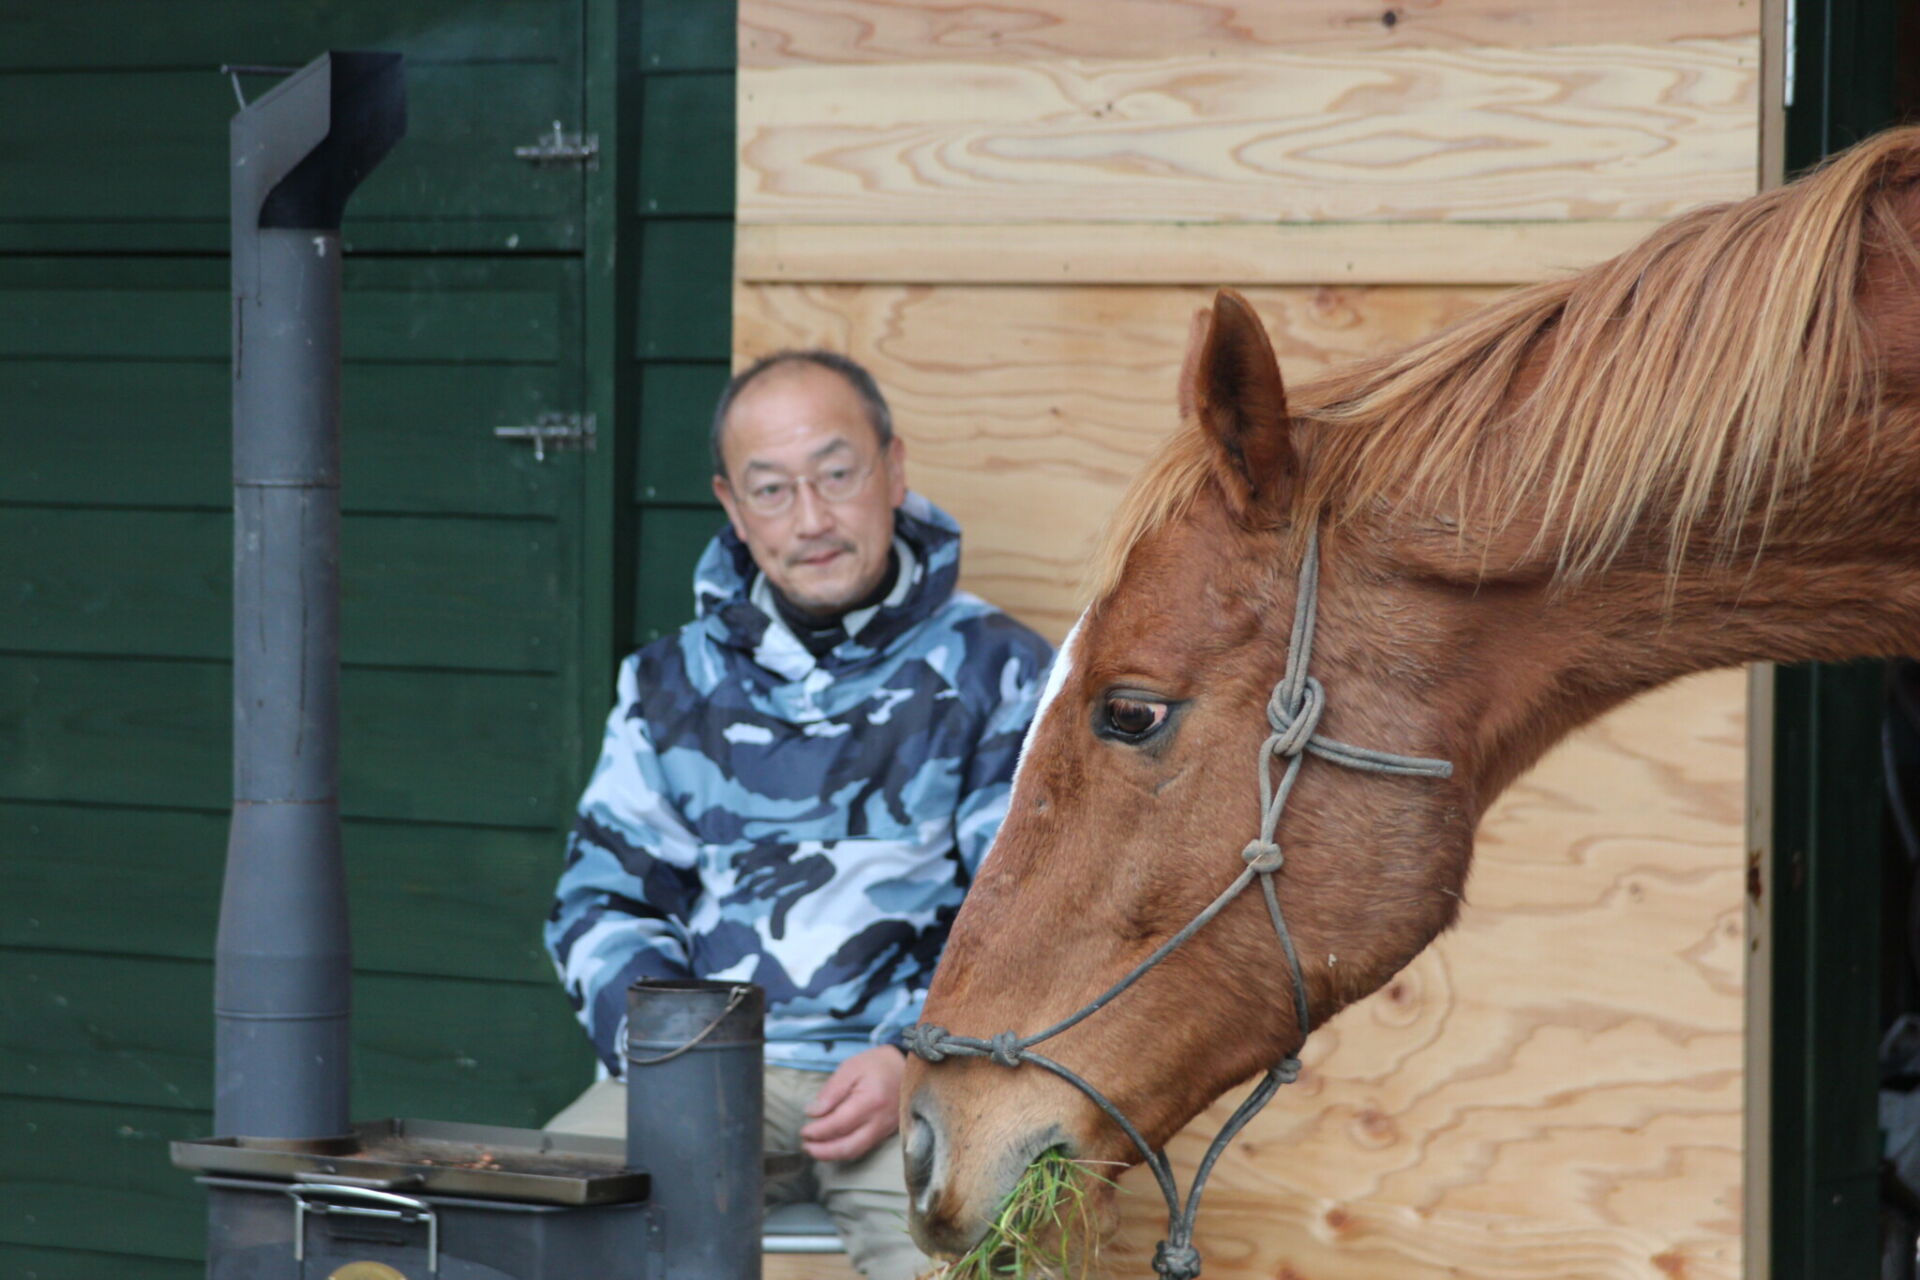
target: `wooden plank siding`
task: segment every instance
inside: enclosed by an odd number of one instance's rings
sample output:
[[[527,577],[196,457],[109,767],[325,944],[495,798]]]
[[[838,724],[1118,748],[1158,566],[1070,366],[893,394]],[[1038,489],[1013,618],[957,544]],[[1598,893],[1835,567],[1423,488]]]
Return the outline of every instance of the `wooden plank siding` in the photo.
[[[23,503],[87,503],[166,510],[223,510],[231,505],[231,480],[224,467],[208,466],[207,452],[228,447],[212,433],[229,412],[230,375],[223,362],[138,358],[115,360],[112,377],[102,377],[99,362],[83,355],[0,362],[0,399],[45,427],[10,432],[8,465],[0,470],[0,501]],[[481,421],[524,422],[564,400],[563,389],[546,367],[526,364],[348,364],[342,378],[343,510],[350,516],[402,510],[426,516],[555,517],[561,497],[530,451],[504,453],[496,440],[472,428]]]
[[[638,430],[628,506],[633,547],[628,638],[636,646],[666,634],[693,616],[692,567],[723,519],[709,487],[708,432],[713,407],[726,380],[731,343],[731,267],[734,251],[734,125],[736,90],[733,6],[688,0],[654,1],[642,9],[633,131],[642,139],[637,184],[629,213],[640,258],[628,393]]]
[[[0,1183],[8,1192],[0,1201],[0,1262],[24,1276],[28,1258],[86,1276],[153,1280],[176,1271],[156,1259],[199,1266],[206,1227],[196,1187],[169,1164],[168,1142],[207,1135],[208,1112],[14,1095],[0,1096]],[[98,1264],[108,1255],[105,1268],[89,1272],[85,1267]],[[84,1214],[84,1230],[75,1230],[74,1219]]]
[[[384,6],[341,0],[289,7],[195,0],[192,15],[104,0],[79,23],[47,6],[1,0],[0,94],[65,93],[32,105],[70,157],[10,151],[0,187],[0,289],[0,400],[41,429],[14,433],[0,486],[0,842],[11,890],[0,910],[0,958],[24,985],[0,1029],[0,1148],[0,1273],[171,1279],[197,1273],[203,1229],[192,1182],[166,1165],[164,1139],[205,1132],[210,964],[226,822],[227,372],[224,141],[232,90],[210,70],[218,61],[302,62],[320,47],[400,47],[409,53],[412,131],[349,208],[344,381],[345,845],[356,957],[355,1111],[536,1125],[589,1079],[589,1057],[538,941],[567,820],[631,618],[635,560],[689,557],[672,541],[633,548],[634,463],[679,439],[637,422],[676,424],[725,370],[731,211],[732,7],[700,0],[485,0]],[[530,169],[510,153],[558,120],[579,127],[582,79],[607,162],[597,186],[575,171]],[[600,412],[599,452],[535,457],[491,438],[491,427],[583,407]],[[21,191],[62,164],[63,190]],[[108,168],[174,167],[140,184]]]
[[[1683,208],[1752,193],[1758,176],[1759,10],[1755,4],[1463,3],[1222,5],[1189,0],[1040,0],[939,6],[898,0],[742,0],[735,361],[811,342],[846,350],[875,370],[907,442],[911,483],[957,516],[968,532],[962,581],[1058,639],[1082,606],[1081,564],[1131,474],[1176,424],[1175,387],[1190,315],[1220,283],[1244,287],[1271,330],[1287,380],[1423,337],[1508,287],[1584,266],[1619,251]],[[1382,991],[1314,1034],[1303,1074],[1243,1136],[1215,1171],[1198,1228],[1209,1275],[1319,1280],[1480,1276],[1727,1280],[1742,1273],[1744,679],[1719,672],[1653,694],[1583,730],[1551,753],[1485,819],[1461,923]],[[1138,1170],[1125,1178],[1108,1274],[1143,1274],[1165,1218]],[[1229,1097],[1170,1145],[1183,1183],[1234,1100]]]
[[[83,654],[125,654],[220,659],[229,654],[231,635],[231,517],[225,513],[136,509],[0,507],[0,579],[8,582],[11,597],[0,617],[0,648]],[[555,531],[546,522],[360,514],[343,519],[342,557],[360,571],[342,588],[342,659],[353,666],[416,666],[552,673],[562,661],[563,620]],[[476,582],[470,572],[476,557],[498,568],[485,582]]]
[[[212,1110],[212,965],[203,961],[83,954],[65,950],[17,953],[10,967],[10,997],[15,1006],[0,1042],[0,1094],[205,1111]],[[537,1127],[546,1117],[546,1080],[577,1068],[564,1007],[503,998],[498,982],[361,972],[355,984],[353,1088],[357,1107],[367,1115],[405,1115]],[[103,1035],[113,1047],[102,1053]]]
[[[1651,219],[1604,222],[1326,223],[918,224],[909,225],[771,224],[741,226],[737,231],[736,274],[745,283],[898,283],[1085,285],[1189,284],[1207,280],[1231,280],[1241,285],[1523,284],[1587,266],[1632,246],[1659,224]]]
[[[89,0],[82,23],[62,6],[0,0],[0,112],[13,135],[0,160],[0,249],[46,252],[70,248],[223,253],[228,241],[227,122],[236,106],[234,90],[217,69],[221,64],[302,65],[325,48],[393,48],[408,54],[408,142],[357,191],[344,237],[349,249],[492,251],[582,248],[582,173],[563,167],[535,170],[512,154],[558,122],[580,128],[580,0],[430,0],[401,12],[351,0],[293,6],[226,0],[193,0],[190,14],[137,0]],[[271,85],[272,77],[247,77],[242,86],[250,96]]]
[[[212,957],[222,869],[219,858],[207,855],[226,841],[225,813],[210,810],[56,802],[0,804],[0,849],[6,850],[9,892],[0,901],[0,945],[17,948],[207,960]],[[348,817],[342,826],[357,963],[369,972],[547,984],[551,965],[527,922],[544,913],[556,842],[547,830]]]
[[[16,655],[0,667],[0,724],[16,748],[0,758],[0,795],[11,801],[225,809],[231,800],[229,678],[226,663],[181,661],[116,654],[84,657]],[[342,680],[342,812],[353,816],[454,823],[548,827],[567,809],[578,782],[548,742],[554,717],[562,710],[562,693],[554,677],[536,674],[346,667]]]

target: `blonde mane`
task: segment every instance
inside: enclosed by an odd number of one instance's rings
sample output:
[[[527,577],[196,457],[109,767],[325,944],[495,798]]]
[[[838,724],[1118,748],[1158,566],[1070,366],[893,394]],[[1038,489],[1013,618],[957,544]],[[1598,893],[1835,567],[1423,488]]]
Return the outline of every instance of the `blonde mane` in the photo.
[[[1877,397],[1873,353],[1856,298],[1863,260],[1875,246],[1899,254],[1920,284],[1920,257],[1886,193],[1920,175],[1920,126],[1887,132],[1855,147],[1800,181],[1734,205],[1703,208],[1669,222],[1636,248],[1566,279],[1525,288],[1405,351],[1341,369],[1288,393],[1291,414],[1325,425],[1295,508],[1295,528],[1412,498],[1450,502],[1499,528],[1526,509],[1539,516],[1562,578],[1576,579],[1603,567],[1650,521],[1662,522],[1671,572],[1688,540],[1703,527],[1729,556],[1748,521],[1765,527],[1785,488],[1807,474],[1824,425],[1870,411]],[[1200,427],[1189,422],[1150,460],[1116,511],[1088,573],[1094,599],[1111,592],[1139,540],[1180,515],[1212,479],[1211,448]]]

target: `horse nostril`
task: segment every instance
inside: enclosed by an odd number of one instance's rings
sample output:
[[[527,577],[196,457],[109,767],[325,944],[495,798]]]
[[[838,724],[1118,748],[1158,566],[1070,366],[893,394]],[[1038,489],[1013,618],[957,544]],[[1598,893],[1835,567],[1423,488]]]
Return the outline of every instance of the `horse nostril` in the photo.
[[[916,1111],[912,1114],[905,1147],[906,1179],[911,1199],[915,1206],[924,1211],[934,1170],[938,1140],[934,1127],[928,1119]]]

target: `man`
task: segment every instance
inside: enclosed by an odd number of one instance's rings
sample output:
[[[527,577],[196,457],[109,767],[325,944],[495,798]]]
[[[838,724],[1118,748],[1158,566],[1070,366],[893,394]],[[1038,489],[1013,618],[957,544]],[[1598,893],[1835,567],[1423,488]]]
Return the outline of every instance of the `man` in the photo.
[[[837,1223],[855,1265],[873,1280],[906,1280],[929,1265],[905,1233],[907,1201],[897,1131],[902,1029],[915,1021],[952,918],[1003,816],[1016,757],[1051,655],[1045,641],[976,597],[956,590],[960,532],[949,518],[906,488],[904,447],[869,373],[830,351],[770,355],[735,376],[720,399],[712,427],[714,490],[729,520],[696,569],[697,619],[624,663],[600,761],[584,794],[546,937],[565,985],[608,1073],[621,1071],[626,989],[637,978],[749,979],[767,989],[766,1146],[811,1156],[810,1177],[788,1197],[817,1196]],[[549,1124],[554,1130],[623,1133],[624,1086],[606,1078]]]

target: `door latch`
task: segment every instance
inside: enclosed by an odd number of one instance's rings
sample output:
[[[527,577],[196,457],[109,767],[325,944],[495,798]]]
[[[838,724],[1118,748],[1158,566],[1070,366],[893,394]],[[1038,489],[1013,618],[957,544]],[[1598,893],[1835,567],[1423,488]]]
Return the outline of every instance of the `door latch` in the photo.
[[[593,452],[596,444],[596,419],[592,413],[545,413],[538,416],[533,424],[495,426],[492,432],[497,439],[529,441],[533,444],[535,460],[544,462],[549,450]]]
[[[516,158],[526,161],[537,167],[575,165],[591,170],[597,170],[599,147],[597,135],[585,133],[566,133],[561,122],[555,120],[549,134],[541,135],[533,144],[516,147],[514,151]]]

